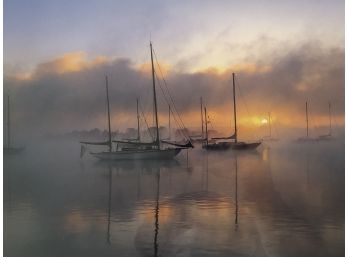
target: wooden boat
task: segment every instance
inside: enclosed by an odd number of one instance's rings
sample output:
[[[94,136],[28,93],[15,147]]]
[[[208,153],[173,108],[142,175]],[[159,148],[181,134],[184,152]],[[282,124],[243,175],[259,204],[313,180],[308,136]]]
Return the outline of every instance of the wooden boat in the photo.
[[[157,159],[155,160],[171,159],[175,157],[184,148],[169,148],[165,149],[143,149],[145,150],[138,149],[115,151],[107,152],[91,153],[93,156],[101,160],[113,160],[111,161],[118,160],[144,160]]]
[[[321,135],[316,138],[317,141],[325,141],[332,140],[333,138],[332,133],[331,116],[331,105],[330,101],[328,105],[329,109],[329,133],[327,134]]]
[[[203,109],[203,100],[201,96],[200,98],[200,105],[201,123],[201,134],[195,133],[197,134],[191,135],[190,136],[191,142],[196,143],[201,143],[203,148],[204,143],[205,145],[206,140],[204,132],[204,126]]]
[[[261,143],[261,141],[253,142],[246,142],[238,141],[237,136],[237,116],[236,103],[235,82],[235,75],[233,72],[232,76],[233,80],[233,95],[234,117],[234,134],[229,137],[220,137],[212,138],[210,142],[209,141],[208,133],[207,128],[207,121],[206,108],[204,108],[205,110],[205,115],[206,137],[206,141],[204,145],[203,143],[203,148],[207,150],[226,150],[230,149],[237,150],[248,150],[257,148]],[[235,141],[230,141],[233,140]]]
[[[300,143],[313,142],[316,140],[313,138],[309,137],[309,133],[308,118],[308,105],[307,101],[305,105],[306,115],[306,135],[305,137],[301,137],[296,140],[296,142]]]
[[[269,111],[268,115],[268,119],[269,131],[269,135],[265,136],[263,139],[263,141],[271,142],[275,142],[280,140],[277,138],[272,137],[272,129],[271,122],[272,122],[271,118],[271,114]]]
[[[111,161],[120,160],[147,160],[152,159],[156,160],[171,159],[178,155],[182,149],[193,147],[190,142],[185,144],[181,145],[177,143],[168,142],[164,142],[166,146],[171,145],[175,147],[164,147],[161,145],[161,141],[159,137],[159,129],[158,120],[157,103],[154,65],[153,58],[153,54],[152,43],[150,42],[151,59],[152,69],[153,98],[154,100],[154,112],[156,131],[156,136],[154,142],[140,142],[139,125],[138,121],[138,137],[139,141],[134,142],[133,140],[124,141],[120,140],[112,140],[111,136],[110,115],[109,99],[108,90],[108,80],[106,76],[106,88],[108,111],[108,123],[109,137],[107,141],[103,142],[81,142],[82,145],[86,144],[97,145],[106,145],[110,148],[108,151],[98,152],[91,152],[90,154],[95,157],[101,160],[107,160]],[[113,142],[121,145],[120,149],[117,145],[116,150],[113,150],[112,145]],[[83,148],[81,148],[81,157],[83,154]]]
[[[4,154],[9,155],[18,154],[24,151],[25,148],[23,147],[15,147],[11,145],[11,134],[10,117],[10,97],[8,94],[7,99],[7,145],[3,147]]]

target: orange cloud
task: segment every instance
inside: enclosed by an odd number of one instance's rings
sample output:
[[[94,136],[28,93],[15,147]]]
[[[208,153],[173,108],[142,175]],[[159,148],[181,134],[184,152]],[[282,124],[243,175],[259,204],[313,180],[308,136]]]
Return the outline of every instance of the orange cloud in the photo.
[[[60,74],[72,72],[76,72],[102,64],[107,61],[107,57],[99,56],[89,61],[86,57],[86,53],[82,52],[73,52],[71,53],[67,53],[60,57],[48,62],[40,64],[37,68],[37,72],[51,72]]]
[[[272,67],[268,65],[258,65],[254,63],[238,63],[240,64],[236,64],[229,67],[212,66],[208,68],[207,68],[200,71],[199,70],[195,72],[201,72],[206,73],[219,75],[230,74],[233,72],[238,73],[246,73],[251,74],[256,73],[260,74],[267,73],[272,71]]]
[[[50,61],[41,63],[37,65],[33,71],[19,72],[9,76],[17,80],[23,81],[24,80],[30,80],[34,77],[49,73],[58,74],[63,74],[67,73],[78,72],[85,69],[89,69],[105,63],[111,60],[107,57],[103,56],[98,56],[93,59],[88,59],[86,52],[73,52],[69,53],[66,53],[61,56],[54,59]]]
[[[161,76],[161,74],[166,77],[169,73],[171,70],[171,65],[168,64],[163,62],[159,62],[160,70],[159,69],[157,64],[155,62],[154,64],[157,76]],[[136,67],[140,72],[147,75],[151,75],[152,70],[151,63],[152,62],[148,62],[140,64]]]

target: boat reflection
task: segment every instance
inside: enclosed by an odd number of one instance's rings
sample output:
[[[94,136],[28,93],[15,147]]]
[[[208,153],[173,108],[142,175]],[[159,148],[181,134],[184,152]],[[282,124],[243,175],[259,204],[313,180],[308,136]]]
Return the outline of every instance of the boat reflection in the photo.
[[[294,251],[287,245],[286,240],[296,244],[303,239],[308,247],[319,244],[320,240],[315,238],[307,239],[309,235],[304,228],[317,233],[313,225],[313,220],[305,215],[296,214],[301,200],[294,202],[277,187],[277,176],[282,176],[282,172],[276,168],[281,162],[274,160],[275,155],[271,148],[267,148],[259,155],[240,153],[231,153],[229,161],[219,162],[216,155],[206,152],[199,156],[192,156],[192,163],[201,166],[188,173],[186,165],[179,165],[175,161],[171,163],[143,162],[138,165],[131,162],[113,163],[107,166],[104,161],[99,167],[107,173],[108,183],[107,244],[114,246],[120,243],[111,236],[123,237],[123,227],[128,226],[130,238],[134,238],[134,244],[136,253],[141,256],[171,256],[178,252],[182,252],[186,256],[193,249],[196,256],[208,256],[213,250],[225,256],[241,255],[255,253],[259,256],[267,256],[269,248],[277,256],[285,249],[290,255]],[[308,154],[303,156],[301,177],[304,186],[309,170]],[[270,225],[275,223],[284,226],[292,224],[289,228],[279,230]],[[286,239],[288,235],[297,231],[301,231],[296,238]],[[306,249],[301,247],[299,256],[304,256]],[[272,242],[272,246],[265,247],[265,242]],[[112,201],[112,196],[117,198],[118,202]],[[214,239],[207,234],[215,233]],[[136,228],[131,226],[136,221]],[[326,252],[321,247],[319,251]],[[282,213],[281,220],[278,213]]]

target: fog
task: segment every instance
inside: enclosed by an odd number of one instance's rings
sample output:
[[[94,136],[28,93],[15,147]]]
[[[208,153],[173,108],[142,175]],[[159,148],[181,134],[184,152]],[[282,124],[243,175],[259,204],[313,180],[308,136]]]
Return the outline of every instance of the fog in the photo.
[[[276,256],[293,256],[296,243],[296,256],[307,256],[314,253],[318,256],[340,256],[344,249],[344,141],[336,141],[301,144],[292,143],[284,144],[273,143],[263,144],[256,152],[206,152],[198,147],[190,150],[188,164],[185,151],[172,162],[126,162],[106,163],[98,162],[87,154],[83,159],[79,159],[79,144],[60,140],[30,145],[20,156],[9,156],[4,159],[4,236],[6,253],[19,254],[26,252],[26,256],[36,256],[43,252],[52,252],[53,256],[92,255],[97,252],[101,256],[109,256],[116,251],[126,256],[146,256],[154,252],[156,191],[159,184],[158,252],[169,255],[177,251],[187,251],[187,246],[193,251],[215,251],[228,256],[233,252],[248,253],[256,250],[260,257],[266,252]],[[238,176],[238,227],[235,223],[235,204],[236,176]],[[184,243],[179,238],[185,238]]]
[[[231,67],[221,71],[212,65],[212,69],[194,72],[186,72],[178,67],[172,67],[165,71],[164,66],[159,62],[177,109],[188,128],[195,129],[200,128],[200,115],[199,98],[202,96],[217,129],[227,131],[231,128],[232,112],[232,93],[231,72],[237,72],[237,95],[239,120],[246,120],[252,116],[261,118],[272,112],[274,123],[280,130],[285,129],[281,136],[286,136],[288,130],[305,128],[304,115],[304,103],[308,100],[312,127],[322,127],[323,131],[328,129],[328,102],[332,102],[332,116],[336,126],[341,128],[344,124],[344,48],[323,48],[319,42],[311,41],[283,52],[277,52],[268,59],[249,62],[247,58],[244,65]],[[105,129],[106,119],[105,75],[109,76],[109,87],[113,130],[123,130],[136,125],[136,98],[139,98],[144,112],[152,123],[152,105],[151,76],[148,64],[139,65],[129,59],[113,59],[102,57],[90,59],[83,53],[71,53],[40,64],[29,74],[14,73],[4,74],[4,95],[11,94],[11,117],[13,129],[26,136],[62,133],[78,130],[97,128]],[[159,102],[160,125],[167,126],[167,104],[161,92],[160,86],[166,90],[157,65],[157,91]],[[240,121],[239,126],[258,131],[261,126]]]

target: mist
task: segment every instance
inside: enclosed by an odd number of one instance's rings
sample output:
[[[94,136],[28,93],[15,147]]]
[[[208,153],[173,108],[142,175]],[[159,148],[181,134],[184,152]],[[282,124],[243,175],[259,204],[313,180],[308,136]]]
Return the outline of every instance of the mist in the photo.
[[[344,48],[324,48],[317,42],[311,41],[282,53],[277,53],[268,59],[251,62],[247,58],[244,65],[235,66],[222,70],[215,68],[213,63],[211,69],[194,72],[186,72],[178,67],[170,67],[165,73],[165,80],[186,127],[197,130],[200,126],[200,115],[199,98],[203,97],[205,105],[218,130],[230,130],[232,117],[232,90],[231,73],[236,71],[239,120],[252,116],[265,117],[269,111],[280,131],[304,129],[304,102],[309,101],[309,109],[313,125],[321,130],[327,129],[328,101],[332,103],[332,114],[336,127],[342,127],[344,123]],[[30,74],[14,73],[4,74],[4,95],[11,94],[11,117],[13,128],[19,134],[34,135],[43,135],[53,133],[62,133],[78,130],[98,128],[102,129],[106,128],[105,74],[109,79],[109,90],[113,130],[124,130],[129,127],[136,127],[136,98],[140,99],[141,107],[148,120],[152,122],[152,83],[148,65],[139,65],[129,59],[99,57],[89,60],[85,53],[71,53],[38,65]],[[157,91],[159,106],[160,125],[167,126],[168,105],[162,94],[162,90],[166,90],[166,86],[161,78],[159,69],[155,66],[157,77]],[[253,130],[260,130],[260,125],[240,122],[240,126]]]

